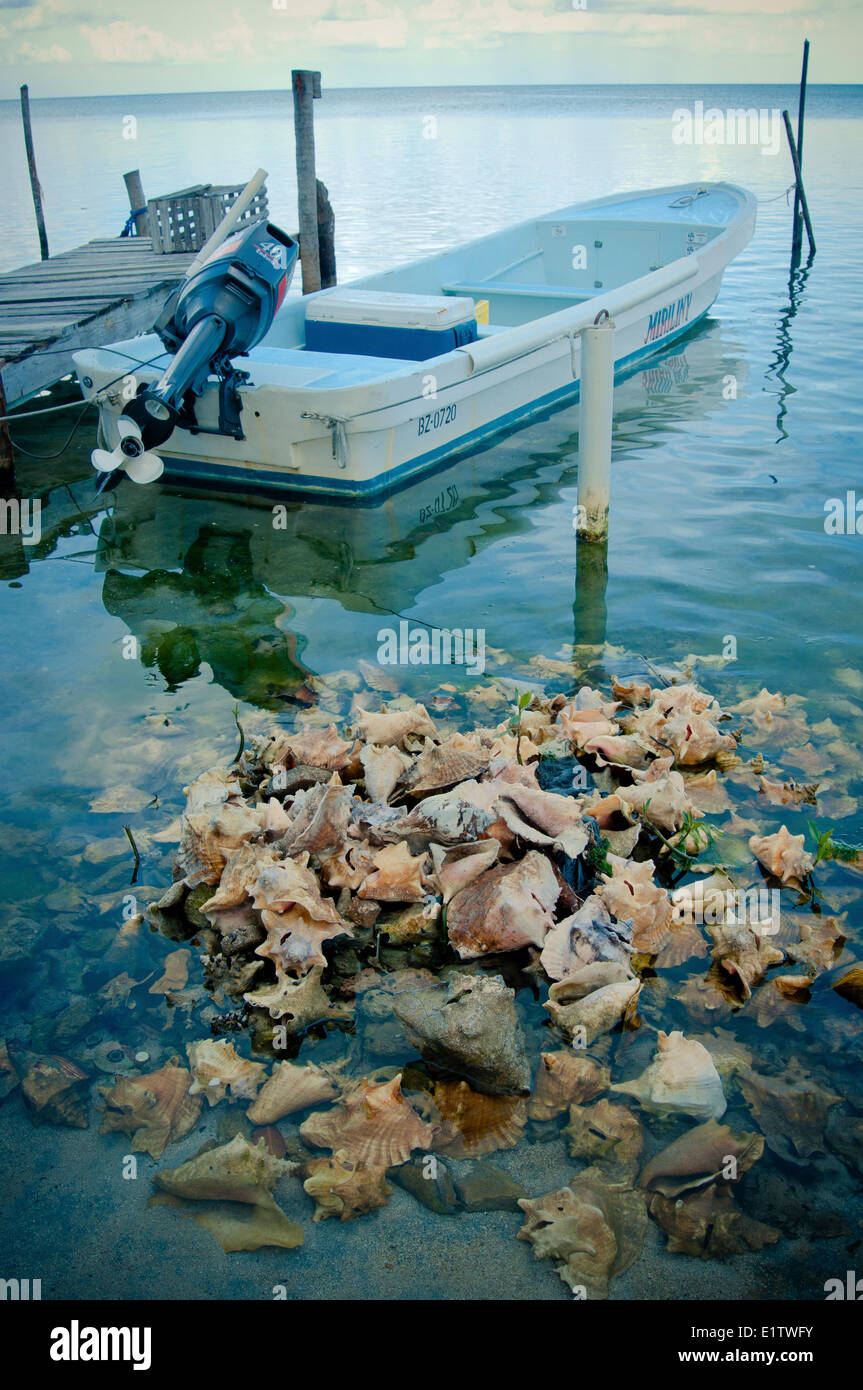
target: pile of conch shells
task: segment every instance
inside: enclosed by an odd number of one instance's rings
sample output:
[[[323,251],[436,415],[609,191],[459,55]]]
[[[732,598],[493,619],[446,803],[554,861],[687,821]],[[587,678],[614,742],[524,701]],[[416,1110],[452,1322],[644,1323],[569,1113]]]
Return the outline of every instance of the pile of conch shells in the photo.
[[[527,1142],[564,1158],[573,1176],[521,1197],[521,1236],[579,1298],[599,1298],[638,1259],[649,1218],[667,1235],[667,1250],[705,1257],[762,1248],[781,1234],[745,1209],[754,1164],[804,1165],[848,1152],[847,1131],[830,1112],[847,1100],[773,1044],[757,1056],[728,1029],[739,1015],[758,1024],[793,1016],[820,987],[847,1019],[859,1008],[859,969],[834,980],[848,931],[833,919],[793,912],[811,893],[815,861],[784,822],[767,835],[730,808],[728,784],[762,795],[763,766],[749,770],[738,748],[767,705],[754,701],[740,728],[697,686],[632,680],[550,697],[535,694],[527,707],[494,726],[456,732],[402,697],[379,709],[356,708],[348,728],[312,726],[249,741],[232,767],[207,770],[187,787],[174,884],[150,912],[196,951],[225,1024],[155,1070],[119,1077],[103,1089],[103,1132],[122,1131],[133,1150],[158,1159],[214,1111],[243,1120],[156,1180],[159,1202],[177,1203],[230,1250],[297,1245],[303,1234],[275,1199],[284,1178],[313,1220],[355,1220],[386,1206],[401,1175],[516,1153]],[[8,1054],[4,1070],[37,1113],[81,1123],[80,1076],[60,1059]],[[773,889],[773,908],[742,921],[724,906],[730,891]],[[728,815],[735,852],[726,857],[711,831],[715,806]],[[792,912],[780,929],[776,900]]]

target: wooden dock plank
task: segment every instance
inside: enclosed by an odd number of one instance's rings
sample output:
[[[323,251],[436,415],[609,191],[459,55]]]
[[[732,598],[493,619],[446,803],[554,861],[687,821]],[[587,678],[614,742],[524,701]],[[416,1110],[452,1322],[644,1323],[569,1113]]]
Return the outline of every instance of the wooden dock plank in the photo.
[[[129,338],[150,328],[173,286],[181,279],[192,259],[192,253],[163,255],[154,252],[149,238],[98,238],[86,244],[0,276],[0,376],[8,405],[14,405],[64,377],[73,369],[72,354],[80,349]]]

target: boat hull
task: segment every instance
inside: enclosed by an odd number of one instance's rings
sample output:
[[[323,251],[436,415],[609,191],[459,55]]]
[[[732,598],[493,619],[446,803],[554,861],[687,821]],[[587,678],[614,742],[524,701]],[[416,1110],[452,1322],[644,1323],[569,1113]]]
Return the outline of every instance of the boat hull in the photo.
[[[380,369],[369,382],[329,387],[298,381],[280,368],[279,352],[251,356],[252,382],[243,391],[244,440],[177,430],[161,451],[168,474],[206,483],[366,498],[383,494],[511,430],[578,397],[581,372],[581,331],[606,311],[615,323],[615,372],[621,378],[668,349],[705,316],[718,295],[725,266],[748,243],[754,229],[754,200],[739,189],[739,213],[703,246],[618,288],[583,297],[583,302],[483,338],[479,342],[425,362],[393,364],[394,370]],[[82,355],[77,368],[96,394],[107,367],[97,351]],[[101,403],[101,429],[110,448],[123,401]],[[207,390],[196,408],[200,424],[214,428],[217,422],[216,392]],[[158,365],[136,371],[135,381],[157,378]],[[405,286],[423,265],[401,272]],[[383,276],[360,283],[384,282]],[[314,365],[314,353],[302,359]]]

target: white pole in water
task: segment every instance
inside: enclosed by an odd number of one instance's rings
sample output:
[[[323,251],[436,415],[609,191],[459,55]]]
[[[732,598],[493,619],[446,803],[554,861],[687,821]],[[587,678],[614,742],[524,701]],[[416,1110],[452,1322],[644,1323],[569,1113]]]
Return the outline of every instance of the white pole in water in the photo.
[[[614,364],[614,321],[607,317],[603,322],[584,329],[581,335],[580,417],[579,428],[577,537],[589,541],[601,541],[607,539],[610,496],[610,476],[613,412]]]
[[[201,249],[185,274],[189,277],[204,263],[209,256],[227,237],[249,206],[267,178],[267,171],[259,168],[226,213],[222,220]]]

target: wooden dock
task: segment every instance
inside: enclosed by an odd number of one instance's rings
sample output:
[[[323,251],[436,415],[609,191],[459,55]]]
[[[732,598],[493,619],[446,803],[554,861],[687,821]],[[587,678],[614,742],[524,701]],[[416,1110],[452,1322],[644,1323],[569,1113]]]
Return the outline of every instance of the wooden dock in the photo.
[[[156,254],[148,237],[97,239],[77,248],[0,276],[0,398],[11,408],[73,371],[72,353],[79,349],[128,338],[151,328],[164,301],[193,259],[193,253]]]

